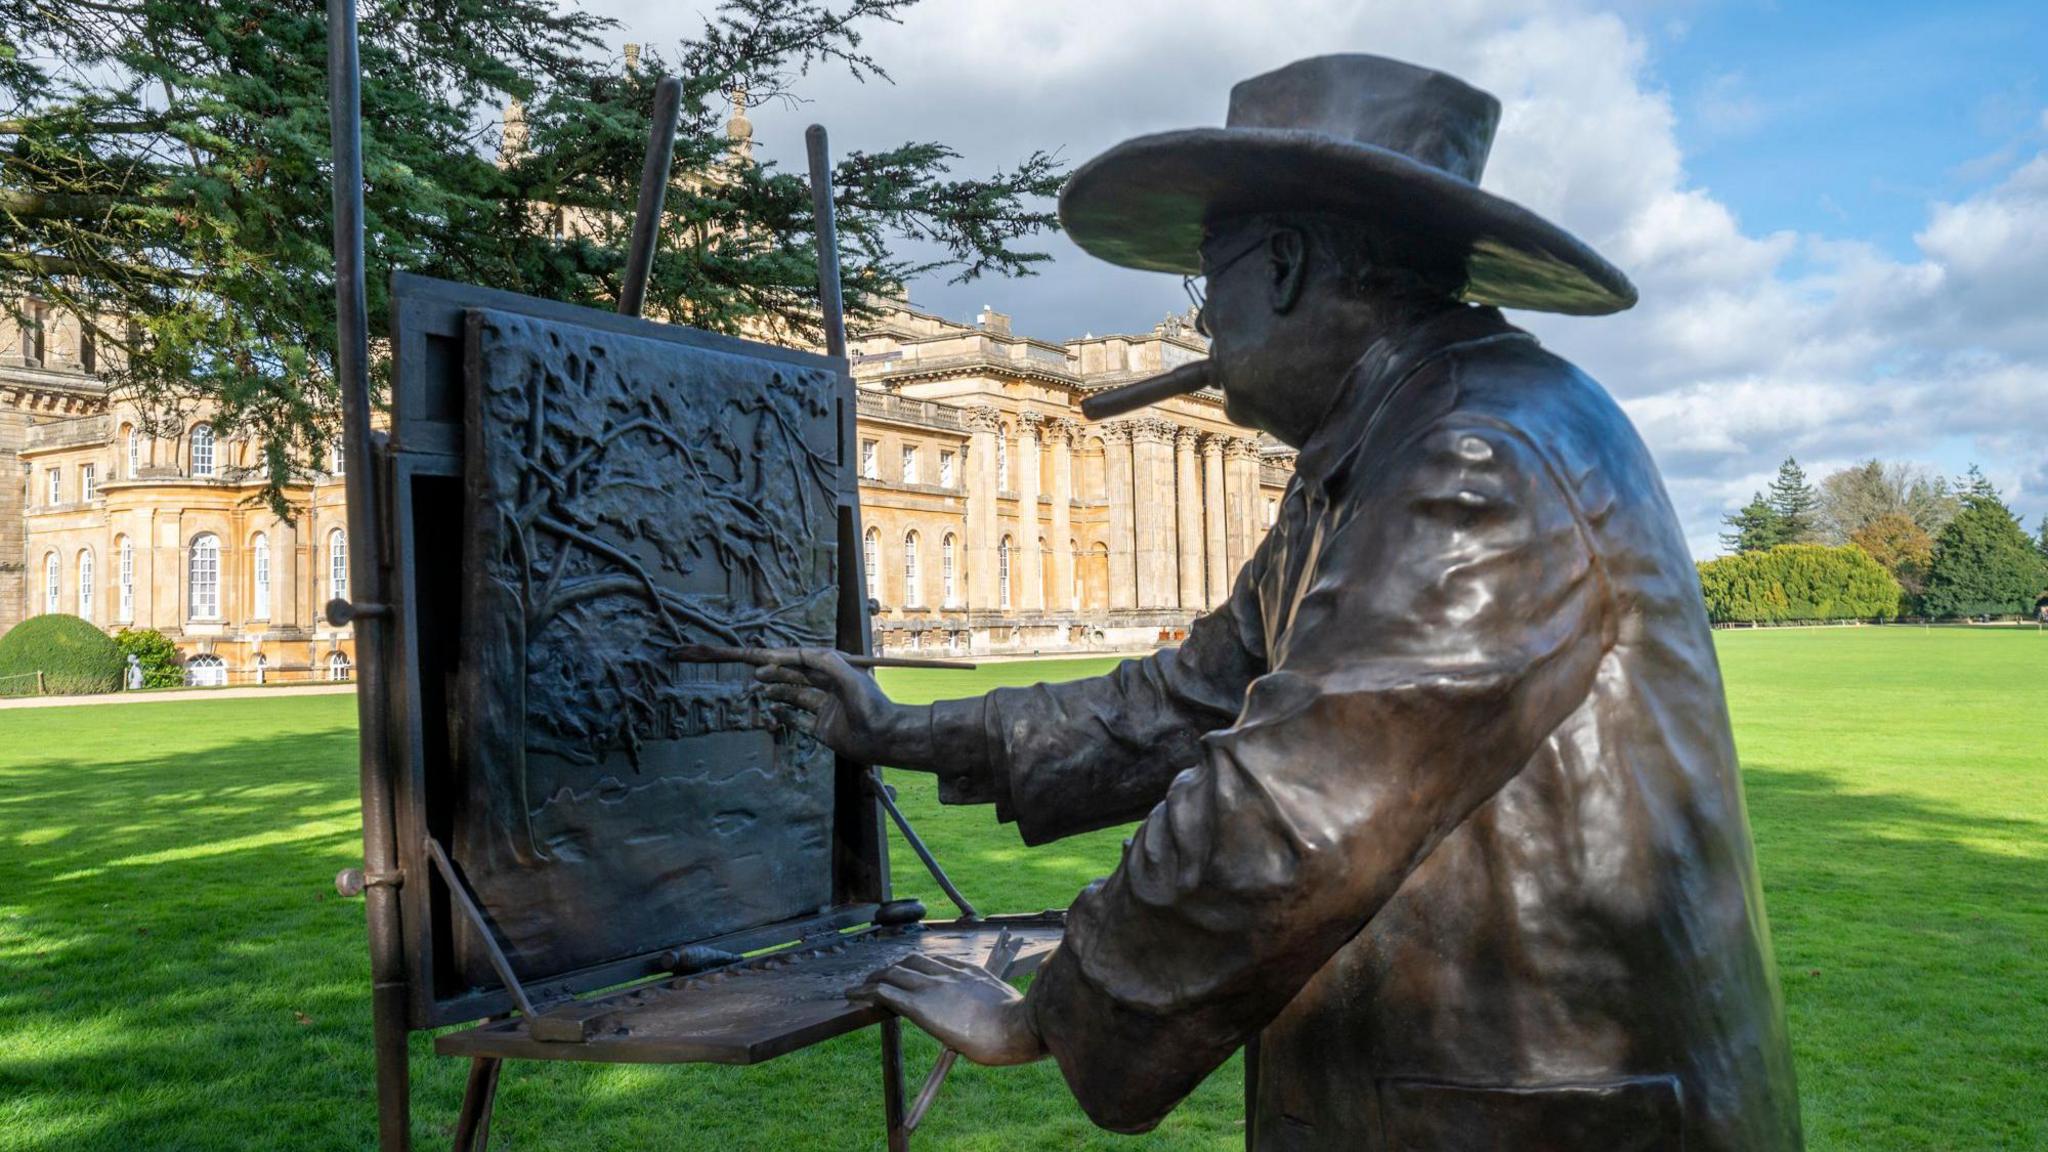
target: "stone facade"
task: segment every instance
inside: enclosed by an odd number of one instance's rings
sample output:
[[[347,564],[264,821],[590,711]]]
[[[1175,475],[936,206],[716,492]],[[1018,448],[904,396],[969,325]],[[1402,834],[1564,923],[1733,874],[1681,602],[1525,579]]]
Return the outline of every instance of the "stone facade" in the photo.
[[[1077,403],[1090,392],[1143,378],[1205,353],[1204,343],[1176,316],[1144,335],[1088,336],[1058,345],[1011,334],[1007,317],[988,310],[966,326],[902,306],[869,323],[854,341],[864,535],[878,645],[885,651],[1018,652],[1140,650],[1179,638],[1194,615],[1221,600],[1268,525],[1291,466],[1291,454],[1227,422],[1217,396],[1191,395],[1100,426],[1081,420]],[[326,471],[288,493],[296,515],[283,521],[254,499],[262,484],[251,444],[214,434],[202,411],[154,421],[106,391],[76,326],[46,321],[0,340],[0,630],[44,610],[75,613],[107,628],[157,628],[177,643],[197,681],[236,683],[345,677],[354,663],[349,631],[325,622],[323,605],[346,590],[346,523],[342,477]]]

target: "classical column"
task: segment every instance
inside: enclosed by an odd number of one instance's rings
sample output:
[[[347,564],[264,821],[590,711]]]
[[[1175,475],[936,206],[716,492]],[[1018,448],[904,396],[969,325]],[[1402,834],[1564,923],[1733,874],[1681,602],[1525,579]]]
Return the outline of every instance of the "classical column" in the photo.
[[[1248,442],[1249,450],[1248,457],[1244,465],[1246,477],[1245,492],[1247,522],[1251,528],[1252,549],[1254,553],[1263,542],[1268,532],[1265,515],[1265,498],[1263,494],[1262,479],[1264,461],[1258,442],[1253,440]]]
[[[967,469],[967,606],[974,611],[987,612],[998,610],[997,571],[997,549],[998,545],[996,440],[1000,432],[1000,411],[992,406],[979,406],[966,413],[970,436],[965,465]]]
[[[1225,602],[1234,583],[1237,569],[1230,562],[1226,542],[1224,466],[1224,438],[1212,433],[1204,435],[1201,440],[1206,557],[1206,603],[1212,608]]]
[[[1079,431],[1079,423],[1067,418],[1055,418],[1047,424],[1052,455],[1051,521],[1048,542],[1053,554],[1053,589],[1049,609],[1065,611],[1078,607],[1074,600],[1076,558],[1072,544],[1071,502],[1073,494],[1072,445]]]
[[[1107,503],[1108,605],[1111,610],[1129,610],[1137,605],[1133,478],[1133,421],[1124,420],[1104,425],[1101,430],[1104,443],[1104,469]]]
[[[1015,605],[1023,612],[1042,612],[1046,607],[1044,599],[1044,561],[1038,544],[1043,532],[1039,521],[1040,459],[1041,429],[1046,420],[1040,413],[1025,412],[1018,415],[1017,460],[1018,539],[1012,557],[1012,579]]]
[[[1230,437],[1225,448],[1225,478],[1227,563],[1233,574],[1250,558],[1258,539],[1253,511],[1257,498],[1258,445],[1256,440],[1246,437]]]
[[[1132,442],[1137,591],[1137,606],[1146,609],[1165,609],[1177,606],[1177,553],[1174,504],[1173,435],[1176,426],[1159,418],[1141,418],[1134,422]]]
[[[1175,431],[1176,497],[1179,582],[1179,605],[1183,610],[1198,611],[1204,607],[1204,544],[1201,525],[1202,513],[1199,472],[1196,453],[1197,431],[1183,426]]]

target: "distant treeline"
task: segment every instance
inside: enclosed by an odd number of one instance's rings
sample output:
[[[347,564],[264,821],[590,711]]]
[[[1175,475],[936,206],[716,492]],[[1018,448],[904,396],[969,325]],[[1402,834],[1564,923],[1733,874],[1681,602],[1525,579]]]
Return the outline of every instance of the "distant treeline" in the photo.
[[[1786,460],[1768,492],[1758,492],[1747,506],[1726,518],[1729,555],[1698,564],[1703,596],[1713,621],[1772,623],[1858,619],[1890,620],[1901,615],[1941,618],[2032,615],[2048,595],[2048,516],[2032,539],[1992,484],[1976,467],[1954,484],[1915,466],[1871,461],[1831,474],[1814,487],[1794,459]]]

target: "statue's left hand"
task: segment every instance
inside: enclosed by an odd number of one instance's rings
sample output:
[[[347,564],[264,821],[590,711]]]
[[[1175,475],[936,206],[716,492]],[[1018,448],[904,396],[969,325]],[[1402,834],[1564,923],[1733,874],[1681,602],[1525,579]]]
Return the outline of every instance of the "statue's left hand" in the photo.
[[[877,1004],[907,1018],[941,1042],[979,1065],[1007,1065],[1031,1062],[1045,1056],[1046,1049],[1033,1024],[1023,994],[984,968],[946,957],[919,954],[883,970],[847,994],[850,1000]]]

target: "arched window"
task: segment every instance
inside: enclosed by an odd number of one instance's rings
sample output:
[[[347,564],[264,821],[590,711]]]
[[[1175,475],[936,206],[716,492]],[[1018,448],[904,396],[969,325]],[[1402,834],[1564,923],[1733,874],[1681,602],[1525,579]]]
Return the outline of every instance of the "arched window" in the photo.
[[[196,424],[190,430],[190,474],[194,477],[212,477],[215,473],[215,438],[212,429],[207,424]]]
[[[919,541],[917,532],[913,530],[907,533],[904,540],[904,605],[914,607],[922,605],[918,547]]]
[[[227,683],[227,665],[221,657],[209,654],[202,654],[191,658],[186,662],[185,681],[189,687],[224,687]]]
[[[943,535],[941,549],[942,579],[942,606],[951,607],[957,604],[956,563],[956,538],[952,533]]]
[[[870,597],[879,597],[878,579],[879,563],[879,532],[877,528],[870,527],[864,534],[863,545],[863,557],[865,586]]]
[[[189,617],[194,620],[218,620],[220,607],[219,602],[220,551],[218,538],[210,534],[201,534],[193,539],[190,549],[188,571],[188,595]]]
[[[138,477],[141,464],[141,436],[139,431],[134,425],[128,425],[125,430],[126,452],[126,478],[133,479]]]
[[[267,534],[258,533],[252,543],[252,569],[253,575],[252,618],[268,620],[271,614],[271,553]]]
[[[999,543],[998,552],[998,600],[1000,608],[1007,610],[1011,607],[1011,576],[1012,542],[1008,536],[1004,536]]]
[[[44,614],[56,614],[60,609],[61,563],[57,553],[51,552],[46,555],[44,570],[45,581],[44,596]]]
[[[134,582],[135,562],[133,541],[123,535],[117,539],[118,564],[117,619],[122,624],[132,623],[134,618]]]
[[[79,551],[77,562],[78,589],[77,594],[77,615],[89,622],[94,621],[95,581],[95,557],[89,549]]]
[[[345,682],[351,680],[352,665],[348,656],[340,651],[335,651],[329,656],[327,666],[328,672],[327,677],[329,681],[338,682]]]
[[[348,595],[349,575],[346,536],[341,528],[331,530],[328,537],[330,599],[346,599]]]

